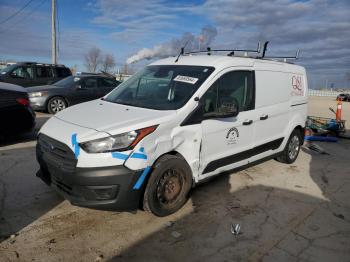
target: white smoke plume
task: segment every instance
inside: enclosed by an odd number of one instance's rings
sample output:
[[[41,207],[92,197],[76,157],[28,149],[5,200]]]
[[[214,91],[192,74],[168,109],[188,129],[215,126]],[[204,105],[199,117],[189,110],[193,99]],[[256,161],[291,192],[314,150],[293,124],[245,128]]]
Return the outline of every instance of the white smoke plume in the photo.
[[[201,29],[201,34],[197,36],[191,33],[184,33],[181,38],[177,39],[173,39],[167,42],[157,45],[152,48],[144,48],[140,50],[135,54],[129,57],[126,61],[127,65],[128,64],[134,63],[144,59],[162,58],[177,55],[180,51],[181,47],[183,47],[187,42],[186,49],[188,51],[201,50],[205,50],[215,38],[217,34],[216,28],[211,26],[206,26]]]

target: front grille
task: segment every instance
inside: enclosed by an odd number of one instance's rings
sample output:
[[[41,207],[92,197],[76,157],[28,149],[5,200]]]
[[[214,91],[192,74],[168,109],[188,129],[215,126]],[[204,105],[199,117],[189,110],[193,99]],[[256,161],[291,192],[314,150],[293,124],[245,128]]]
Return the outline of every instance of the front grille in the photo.
[[[43,134],[40,134],[38,138],[37,149],[42,155],[43,160],[49,165],[51,165],[55,168],[59,169],[62,172],[67,173],[73,173],[76,167],[77,161],[73,152],[67,145],[62,143]]]

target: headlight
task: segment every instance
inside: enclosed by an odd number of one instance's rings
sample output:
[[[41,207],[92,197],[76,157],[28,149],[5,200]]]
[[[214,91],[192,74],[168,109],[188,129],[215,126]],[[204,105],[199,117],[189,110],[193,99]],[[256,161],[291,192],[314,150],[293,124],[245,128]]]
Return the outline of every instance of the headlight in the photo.
[[[29,93],[28,96],[31,98],[37,97],[41,97],[46,95],[49,93],[47,92],[31,92],[33,93]]]
[[[139,141],[149,134],[153,132],[158,126],[153,126],[137,130],[124,133],[117,135],[104,138],[90,141],[78,144],[84,151],[88,153],[101,153],[117,151],[124,151],[133,149]]]

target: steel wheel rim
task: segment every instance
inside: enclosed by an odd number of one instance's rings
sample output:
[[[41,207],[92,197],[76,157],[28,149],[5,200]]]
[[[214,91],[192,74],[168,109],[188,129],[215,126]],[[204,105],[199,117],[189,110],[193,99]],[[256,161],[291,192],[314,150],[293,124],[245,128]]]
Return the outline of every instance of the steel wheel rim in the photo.
[[[66,106],[63,100],[61,99],[55,99],[51,101],[50,106],[51,110],[56,113],[60,111],[61,111],[66,108]]]
[[[179,197],[183,191],[185,182],[180,170],[172,169],[167,169],[163,174],[157,185],[156,192],[156,196],[160,204],[166,208],[171,208],[176,205],[176,203],[182,198],[180,197]]]
[[[288,154],[290,159],[294,159],[297,155],[300,147],[299,137],[295,135],[296,136],[293,136],[289,143],[288,148]]]

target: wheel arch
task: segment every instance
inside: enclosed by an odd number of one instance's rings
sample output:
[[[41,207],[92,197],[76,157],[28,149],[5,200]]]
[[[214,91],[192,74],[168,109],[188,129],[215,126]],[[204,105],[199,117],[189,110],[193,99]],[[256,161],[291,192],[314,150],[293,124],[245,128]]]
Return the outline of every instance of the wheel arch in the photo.
[[[147,186],[152,175],[154,168],[154,167],[161,158],[167,155],[171,155],[176,156],[180,158],[185,161],[185,162],[188,166],[188,167],[191,172],[191,188],[194,188],[195,184],[195,180],[193,174],[193,173],[188,162],[186,160],[184,156],[180,153],[177,151],[174,150],[167,152],[160,155],[156,158],[151,167],[151,170],[149,174],[145,179],[144,184],[143,182],[142,192],[139,201],[139,208],[143,210],[144,193]]]
[[[195,182],[193,173],[190,165],[186,159],[182,154],[175,150],[172,150],[157,157],[152,165],[152,170],[154,166],[157,162],[158,162],[160,158],[164,157],[166,155],[173,155],[179,157],[183,160],[184,160],[188,167],[191,172],[192,182],[192,188]]]

